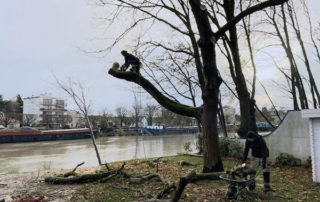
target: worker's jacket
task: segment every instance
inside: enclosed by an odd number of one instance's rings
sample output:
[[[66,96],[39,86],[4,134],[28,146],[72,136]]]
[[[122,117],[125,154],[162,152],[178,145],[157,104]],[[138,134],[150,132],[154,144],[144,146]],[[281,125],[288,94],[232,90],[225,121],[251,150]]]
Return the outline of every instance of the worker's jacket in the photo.
[[[246,140],[244,152],[243,157],[243,163],[246,161],[248,154],[250,148],[252,151],[252,156],[255,157],[259,158],[263,158],[262,165],[264,169],[266,166],[266,158],[269,157],[269,151],[265,141],[262,136],[256,134],[255,140],[252,142]]]
[[[129,53],[127,53],[124,55],[125,59],[125,64],[124,64],[128,69],[129,65],[140,65],[140,60],[136,57],[133,55]]]

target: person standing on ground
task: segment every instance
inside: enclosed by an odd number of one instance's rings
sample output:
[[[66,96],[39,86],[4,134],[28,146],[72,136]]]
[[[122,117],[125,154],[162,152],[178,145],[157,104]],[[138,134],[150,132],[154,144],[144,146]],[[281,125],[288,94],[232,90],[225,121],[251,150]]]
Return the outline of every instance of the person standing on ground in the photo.
[[[256,172],[258,168],[261,165],[263,169],[264,185],[264,192],[267,192],[271,191],[270,178],[270,163],[268,158],[269,156],[269,151],[265,141],[262,136],[259,135],[252,131],[249,131],[247,135],[247,139],[245,145],[242,164],[243,167],[246,166],[246,162],[248,154],[250,149],[252,150],[251,166]],[[254,183],[248,188],[252,190],[255,189],[255,183]]]

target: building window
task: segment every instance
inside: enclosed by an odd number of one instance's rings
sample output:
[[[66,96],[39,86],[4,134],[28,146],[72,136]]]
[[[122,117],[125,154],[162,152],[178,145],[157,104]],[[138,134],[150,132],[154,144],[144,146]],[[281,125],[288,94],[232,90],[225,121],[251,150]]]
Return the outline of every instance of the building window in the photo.
[[[51,105],[52,105],[52,99],[43,99],[43,105],[48,105],[46,106]]]
[[[64,100],[56,100],[56,107],[62,109],[60,108],[64,108]]]

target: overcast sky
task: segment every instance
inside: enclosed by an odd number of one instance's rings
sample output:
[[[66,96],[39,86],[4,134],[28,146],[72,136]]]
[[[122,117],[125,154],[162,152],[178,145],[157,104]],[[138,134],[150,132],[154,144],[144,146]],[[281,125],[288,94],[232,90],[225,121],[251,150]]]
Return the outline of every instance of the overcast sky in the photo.
[[[120,105],[131,105],[133,98],[132,94],[128,89],[128,83],[114,78],[106,73],[113,61],[117,61],[121,62],[123,57],[117,52],[128,45],[124,42],[119,45],[117,50],[113,50],[110,54],[102,58],[94,54],[86,54],[81,50],[96,50],[104,46],[103,41],[99,44],[95,39],[101,37],[101,27],[96,23],[97,7],[89,3],[90,0],[0,0],[0,68],[1,72],[0,85],[0,94],[3,94],[5,99],[9,99],[20,93],[23,98],[34,95],[38,95],[42,93],[49,93],[53,96],[68,98],[56,87],[53,74],[63,81],[70,77],[74,80],[83,82],[88,89],[88,96],[92,103],[95,112],[99,112],[104,109],[106,109],[111,112],[116,107]],[[267,79],[274,78],[273,69],[265,69],[258,74]],[[313,10],[320,10],[320,4],[318,0],[310,1]],[[69,108],[73,108],[70,100]]]

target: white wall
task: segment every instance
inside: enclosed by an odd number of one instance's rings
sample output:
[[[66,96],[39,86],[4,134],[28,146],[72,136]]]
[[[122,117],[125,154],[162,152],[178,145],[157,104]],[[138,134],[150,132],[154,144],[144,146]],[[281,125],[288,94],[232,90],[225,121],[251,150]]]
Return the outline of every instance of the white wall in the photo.
[[[313,109],[309,110],[302,110],[302,117],[309,121],[310,143],[312,162],[313,181],[316,182],[320,183],[320,109]]]
[[[308,119],[301,118],[301,111],[289,111],[284,119],[277,129],[270,134],[265,139],[269,147],[270,153],[270,159],[274,159],[281,153],[288,153],[304,161],[308,159],[307,158],[311,156],[310,148],[309,127],[309,123]]]
[[[316,182],[320,182],[320,118],[313,118],[315,119],[311,119],[312,134],[311,136],[312,140],[311,142],[312,146],[311,153],[312,151],[313,171],[313,180]]]

